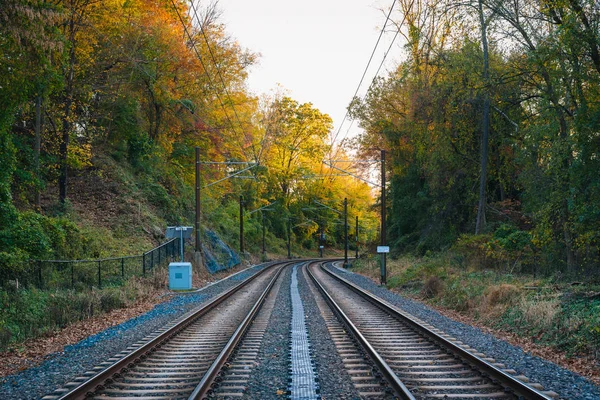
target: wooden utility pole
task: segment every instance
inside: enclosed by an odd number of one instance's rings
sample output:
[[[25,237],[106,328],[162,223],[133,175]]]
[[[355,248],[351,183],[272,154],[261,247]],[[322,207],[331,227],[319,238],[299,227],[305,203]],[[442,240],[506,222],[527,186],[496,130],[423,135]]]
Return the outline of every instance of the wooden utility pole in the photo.
[[[344,255],[344,267],[348,266],[348,218],[347,207],[347,198],[344,198],[344,230],[345,234]]]
[[[195,162],[196,160],[195,169],[195,248],[194,259],[198,267],[202,265],[201,231],[200,220],[201,214],[200,187],[201,189],[200,170],[200,147],[195,147]]]
[[[291,259],[291,217],[288,217],[288,255],[288,259]]]
[[[264,212],[261,211],[262,221],[262,250],[263,258],[265,257],[266,253],[266,245],[265,240],[266,234],[265,219]]]
[[[359,218],[360,217],[356,216],[355,235],[355,242],[356,247],[355,252],[355,258],[358,259],[359,257]]]
[[[385,189],[386,185],[385,162],[385,150],[381,150],[381,234],[380,232],[381,240],[381,246],[386,246],[386,194]],[[387,282],[386,259],[386,253],[381,253],[381,284],[386,286]]]
[[[240,230],[240,253],[243,258],[244,248],[244,226],[243,207],[244,203],[242,194],[239,197],[239,210]]]

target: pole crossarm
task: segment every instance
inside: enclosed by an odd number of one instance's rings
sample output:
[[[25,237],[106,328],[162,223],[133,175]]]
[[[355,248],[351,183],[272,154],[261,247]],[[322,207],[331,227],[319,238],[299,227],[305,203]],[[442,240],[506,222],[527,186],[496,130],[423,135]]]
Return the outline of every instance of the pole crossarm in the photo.
[[[357,160],[359,161],[353,160],[329,160],[328,162],[332,164],[335,163],[343,163],[362,164],[368,164],[379,163],[382,161],[380,160]]]
[[[204,188],[206,188],[236,176],[257,166],[259,164],[255,163],[251,163],[253,164],[241,170],[227,176],[223,178],[211,183],[204,186]]]
[[[316,200],[313,200],[313,202],[331,210],[341,215],[343,215],[343,212],[337,210],[320,202]]]
[[[268,209],[266,208],[276,203],[278,201],[275,201],[268,204],[257,209],[253,210],[248,213],[249,215],[261,210],[266,211],[273,211],[272,209]]]
[[[292,229],[298,227],[306,225],[312,224],[316,223],[312,220],[309,220],[305,221],[299,224],[292,226]]]
[[[201,164],[212,165],[247,165],[251,164],[258,165],[257,163],[253,162],[239,162],[229,161],[223,162],[207,161],[203,161],[205,162],[200,162]]]
[[[381,188],[381,184],[376,183],[363,178],[359,176],[358,175],[343,169],[335,166],[333,164],[326,162],[328,161],[323,161],[323,163],[329,167],[340,171],[346,173],[346,174],[351,176],[364,182],[377,187]]]
[[[333,174],[329,175],[319,175],[307,176],[303,176],[302,179],[324,179],[332,177],[343,177],[348,175],[346,174]]]

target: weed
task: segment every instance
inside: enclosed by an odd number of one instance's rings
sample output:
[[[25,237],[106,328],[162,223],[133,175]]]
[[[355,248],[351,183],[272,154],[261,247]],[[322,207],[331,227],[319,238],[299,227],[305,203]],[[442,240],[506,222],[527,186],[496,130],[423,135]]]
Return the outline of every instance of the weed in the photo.
[[[489,307],[493,307],[497,305],[513,305],[521,296],[521,292],[515,285],[509,284],[502,284],[498,285],[493,285],[486,288],[484,292],[485,294],[485,301]]]
[[[164,281],[165,271],[158,271],[147,278],[131,278],[121,287],[107,287],[103,289],[88,289],[80,292],[72,290],[59,290],[51,292],[34,289],[8,290],[0,291],[0,347],[0,352],[14,343],[37,337],[51,331],[63,328],[74,322],[84,320],[100,314],[124,307],[142,299],[146,299],[156,290],[154,286]]]
[[[531,326],[534,326],[543,329],[552,328],[554,319],[561,310],[560,303],[557,299],[536,299],[534,300],[523,298],[518,306],[522,313],[525,322]]]
[[[421,293],[424,298],[429,299],[436,297],[441,294],[444,288],[443,282],[440,278],[436,276],[431,276],[425,283]]]

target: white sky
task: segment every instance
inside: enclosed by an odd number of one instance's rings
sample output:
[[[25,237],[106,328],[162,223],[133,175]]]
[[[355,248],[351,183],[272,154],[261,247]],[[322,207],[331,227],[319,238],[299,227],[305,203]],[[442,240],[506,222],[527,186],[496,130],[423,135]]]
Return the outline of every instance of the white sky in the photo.
[[[261,54],[258,65],[251,68],[249,76],[249,89],[257,95],[270,92],[279,84],[290,92],[290,96],[300,102],[310,102],[322,112],[329,114],[334,119],[334,132],[337,131],[358,84],[385,20],[386,13],[393,0],[219,0],[219,7],[223,12],[221,21],[226,25],[226,30],[244,47]],[[387,32],[382,39],[358,95],[364,94],[374,75],[393,36],[393,32]],[[390,68],[400,60],[401,48],[396,43],[379,75],[386,75],[385,65]],[[351,123],[347,119],[342,128],[340,139],[344,136]],[[354,123],[349,136],[355,135],[359,130]]]

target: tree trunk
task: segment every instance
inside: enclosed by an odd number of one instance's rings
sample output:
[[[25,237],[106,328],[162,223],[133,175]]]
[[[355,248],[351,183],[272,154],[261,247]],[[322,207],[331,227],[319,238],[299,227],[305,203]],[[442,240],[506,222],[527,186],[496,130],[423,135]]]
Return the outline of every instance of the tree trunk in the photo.
[[[483,53],[483,79],[485,87],[484,90],[482,135],[481,146],[481,162],[480,166],[481,172],[480,176],[479,199],[475,233],[479,235],[485,228],[486,221],[485,217],[486,199],[487,174],[488,154],[489,131],[490,109],[489,80],[489,56],[485,18],[483,10],[482,0],[479,0],[478,6],[481,28],[481,33]]]
[[[71,123],[71,110],[73,101],[74,81],[74,67],[76,59],[75,54],[75,22],[73,18],[69,21],[69,37],[71,46],[70,50],[68,70],[66,76],[64,102],[64,112],[62,120],[62,138],[59,149],[60,164],[59,187],[59,200],[63,205],[67,199],[68,176],[68,149],[70,137]]]
[[[34,167],[36,179],[34,197],[34,206],[39,212],[41,208],[41,203],[40,186],[41,180],[40,161],[41,141],[42,119],[42,115],[41,111],[42,105],[42,96],[38,95],[36,99],[35,133],[34,150]]]

